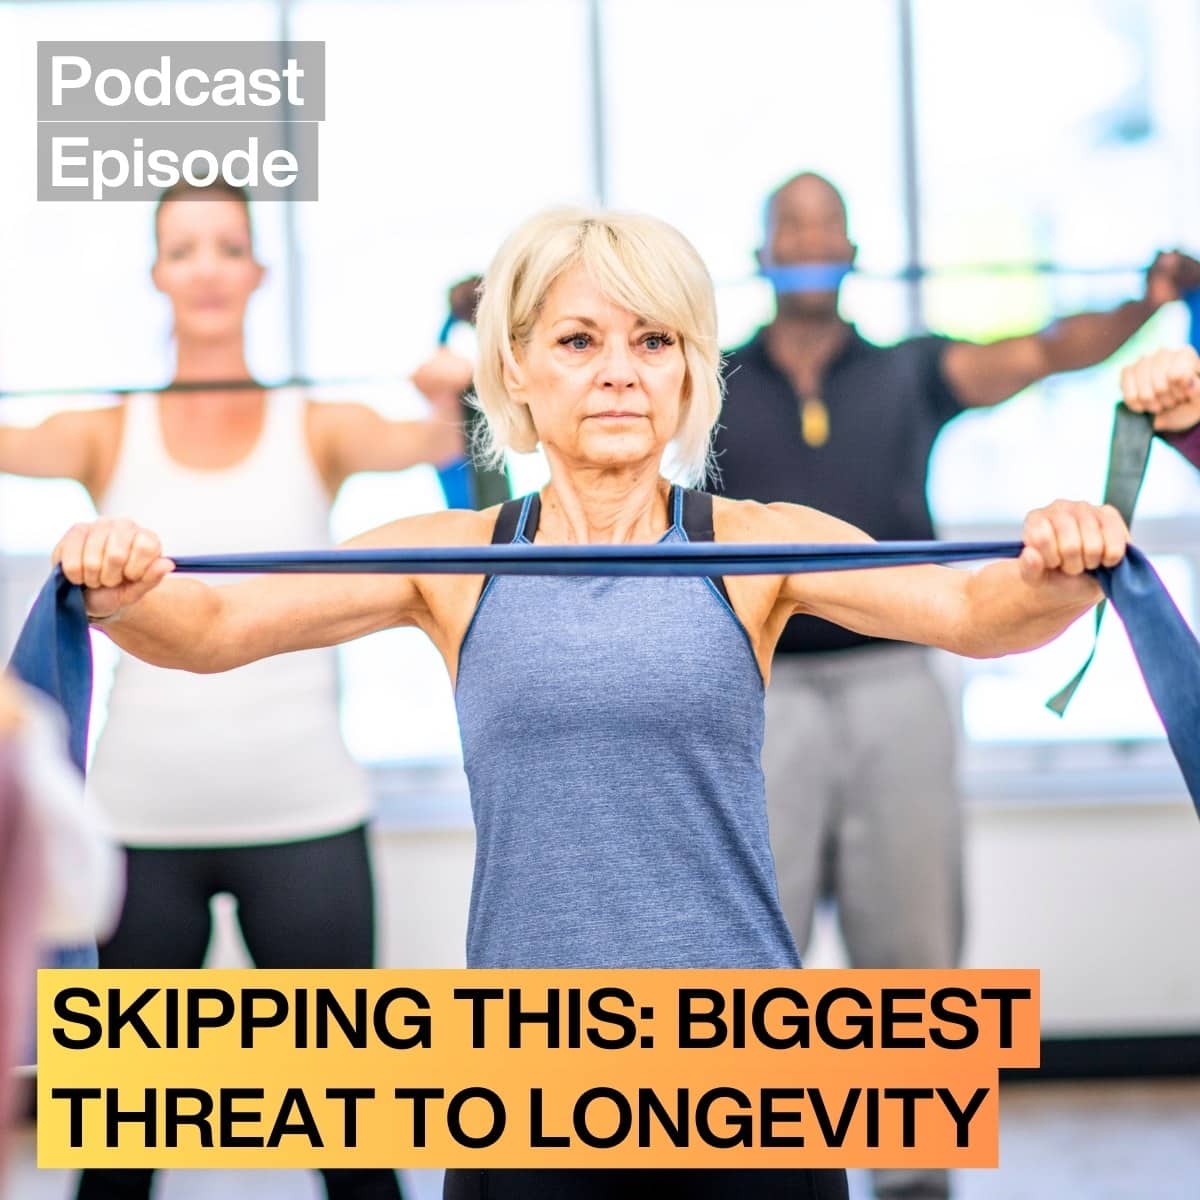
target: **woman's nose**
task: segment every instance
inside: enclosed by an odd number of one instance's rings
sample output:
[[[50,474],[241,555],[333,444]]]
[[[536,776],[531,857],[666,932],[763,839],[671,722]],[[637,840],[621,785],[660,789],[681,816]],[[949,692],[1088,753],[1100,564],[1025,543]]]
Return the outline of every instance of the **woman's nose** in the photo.
[[[626,388],[634,386],[636,378],[633,359],[627,346],[622,343],[610,343],[606,348],[600,364],[599,380],[603,387],[618,388]]]

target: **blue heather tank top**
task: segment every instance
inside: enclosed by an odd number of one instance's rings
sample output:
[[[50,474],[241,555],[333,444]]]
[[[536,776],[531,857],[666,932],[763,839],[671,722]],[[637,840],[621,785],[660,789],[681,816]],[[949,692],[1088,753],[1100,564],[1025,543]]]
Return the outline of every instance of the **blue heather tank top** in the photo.
[[[715,581],[697,578],[496,577],[488,579],[461,648],[456,701],[478,839],[466,942],[469,967],[747,968],[799,966],[798,954],[780,909],[768,833],[761,755],[764,718],[762,678],[748,636]],[[497,526],[499,541],[506,518],[516,526],[511,541],[530,544],[536,535],[537,496],[507,505]],[[662,543],[685,541],[684,501],[711,517],[711,496],[673,488],[669,505],[674,520]]]

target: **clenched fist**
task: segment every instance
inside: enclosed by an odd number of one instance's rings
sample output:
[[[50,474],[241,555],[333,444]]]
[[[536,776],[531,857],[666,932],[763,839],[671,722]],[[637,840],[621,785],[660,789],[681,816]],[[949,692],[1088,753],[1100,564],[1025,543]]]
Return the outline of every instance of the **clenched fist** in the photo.
[[[1141,358],[1121,371],[1121,385],[1124,402],[1132,410],[1154,414],[1154,428],[1160,432],[1180,432],[1191,428],[1200,422],[1200,356],[1191,346],[1179,349],[1163,349]]]
[[[1082,502],[1059,500],[1046,507],[1033,510],[1026,517],[1023,530],[1024,547],[1019,560],[1022,577],[1030,584],[1041,583],[1051,571],[1070,576],[1077,576],[1101,566],[1114,567],[1123,559],[1128,543],[1128,530],[1119,513],[1111,505],[1097,506]]]
[[[97,521],[73,526],[54,549],[53,560],[61,566],[68,580],[85,588],[85,604],[89,617],[98,620],[110,618],[141,599],[164,579],[174,568],[174,563],[163,556],[158,536],[126,519],[103,518]]]

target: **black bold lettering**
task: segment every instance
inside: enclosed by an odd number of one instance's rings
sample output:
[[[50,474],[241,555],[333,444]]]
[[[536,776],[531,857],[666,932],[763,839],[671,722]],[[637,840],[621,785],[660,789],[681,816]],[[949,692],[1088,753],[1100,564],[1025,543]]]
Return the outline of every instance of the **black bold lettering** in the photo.
[[[283,1136],[298,1135],[306,1138],[311,1146],[322,1148],[324,1144],[311,1109],[302,1089],[293,1087],[286,1090],[283,1102],[267,1142],[268,1148],[274,1148],[278,1146]],[[293,1108],[296,1112],[298,1118],[292,1122],[291,1115]]]
[[[637,1035],[637,1026],[634,1020],[624,1012],[614,1011],[606,1006],[606,1001],[615,1000],[624,1008],[634,1008],[634,999],[628,991],[614,987],[596,989],[588,998],[588,1014],[603,1024],[614,1026],[618,1032],[607,1036],[597,1027],[589,1027],[588,1039],[595,1046],[606,1049],[621,1049],[632,1045]]]
[[[486,1148],[498,1141],[506,1126],[506,1111],[499,1095],[487,1088],[476,1087],[464,1089],[450,1098],[447,1110],[447,1124],[452,1137],[460,1144],[473,1148]],[[468,1101],[481,1099],[489,1106],[491,1113],[491,1125],[482,1135],[469,1135],[462,1126],[462,1111]]]
[[[803,1113],[796,1111],[777,1112],[775,1106],[776,1100],[798,1100],[804,1098],[805,1088],[763,1088],[760,1093],[761,1117],[761,1146],[766,1147],[803,1147],[805,1143],[804,1135],[784,1135],[775,1133],[775,1125],[782,1123],[800,1123]]]
[[[706,988],[681,988],[678,997],[679,1046],[684,1049],[697,1048],[711,1048],[723,1044],[727,1037],[728,1032],[726,1024],[721,1018],[725,1005],[725,998],[719,990]],[[712,1032],[705,1035],[693,1033],[694,1025],[708,1026]],[[702,1003],[707,1006],[698,1012],[696,1006]]]
[[[375,1090],[371,1088],[328,1088],[326,1092],[327,1099],[342,1100],[344,1109],[343,1128],[343,1146],[354,1148],[357,1144],[357,1105],[360,1100],[370,1100],[375,1098]]]
[[[1031,990],[1024,988],[982,988],[980,994],[982,1000],[998,1000],[1000,1007],[1000,1048],[1009,1049],[1012,1045],[1012,1007],[1015,1000],[1031,1000]]]
[[[544,1133],[543,1089],[539,1087],[531,1088],[530,1098],[531,1102],[530,1116],[531,1134],[531,1148],[566,1147],[570,1145],[570,1137],[566,1135],[549,1135]]]
[[[266,1094],[262,1088],[224,1088],[220,1090],[218,1119],[220,1146],[232,1148],[261,1148],[265,1143],[262,1135],[238,1134],[234,1132],[234,1126],[251,1122],[260,1123],[262,1119],[261,1107],[257,1107],[252,1111],[241,1111],[234,1107],[236,1101],[249,1100],[261,1102]]]
[[[881,995],[880,1038],[879,1043],[880,1047],[885,1049],[906,1048],[923,1048],[925,1044],[925,1036],[904,1036],[894,1033],[895,1025],[912,1024],[921,1024],[923,1013],[908,1011],[897,1011],[895,1006],[898,1001],[907,1000],[923,1000],[927,992],[922,988],[883,988]]]
[[[599,1086],[588,1089],[577,1098],[573,1111],[573,1126],[578,1137],[584,1144],[597,1149],[606,1149],[620,1144],[627,1139],[632,1127],[632,1111],[628,1099],[620,1092],[612,1088]],[[589,1123],[589,1113],[596,1100],[609,1100],[616,1111],[616,1124],[611,1134],[599,1134],[594,1132]]]
[[[414,1107],[412,1144],[416,1148],[423,1148],[426,1144],[426,1102],[430,1099],[443,1099],[445,1094],[444,1089],[436,1088],[396,1088],[393,1096],[398,1100],[412,1100]]]
[[[968,1009],[976,1005],[974,994],[965,988],[947,987],[936,990],[931,997],[930,1006],[932,1015],[941,1022],[959,1026],[963,1032],[960,1038],[950,1037],[940,1025],[932,1027],[929,1033],[930,1041],[941,1048],[954,1049],[965,1049],[975,1045],[979,1036],[979,1025],[974,1017],[947,1007],[947,1000],[960,1000]]]
[[[472,1005],[472,1048],[484,1048],[486,1044],[486,1017],[485,1008],[488,1001],[502,999],[504,995],[503,988],[456,988],[453,992],[454,999],[467,999]]]
[[[429,1048],[431,1044],[431,1019],[428,1015],[420,1016],[408,1014],[403,1017],[402,1026],[407,1032],[401,1034],[393,1033],[389,1024],[390,1006],[400,1001],[410,1004],[420,1012],[428,1014],[429,1002],[421,992],[407,987],[397,987],[386,990],[379,998],[374,1008],[374,1025],[376,1036],[386,1045],[394,1049],[407,1049],[415,1047]]]
[[[863,1090],[858,1087],[848,1089],[836,1126],[832,1125],[822,1092],[819,1088],[810,1088],[808,1092],[814,1115],[826,1145],[836,1148],[842,1147],[849,1130],[852,1119]]]
[[[738,1089],[719,1087],[705,1092],[699,1099],[696,1109],[696,1130],[699,1137],[708,1145],[721,1148],[752,1145],[753,1135],[753,1119],[748,1111],[731,1114],[727,1117],[726,1125],[735,1131],[731,1134],[720,1134],[714,1131],[710,1115],[712,1108],[718,1100],[732,1100],[741,1110],[749,1110],[752,1106],[749,1097]]]
[[[177,1148],[179,1144],[178,1132],[180,1127],[186,1125],[194,1126],[199,1132],[199,1145],[206,1150],[213,1147],[213,1132],[210,1119],[214,1108],[211,1096],[202,1089],[180,1087],[176,1088],[168,1087],[164,1094],[164,1134],[163,1145],[169,1148]],[[181,1103],[192,1100],[196,1106],[195,1111],[189,1113],[181,1110]]]
[[[822,1042],[835,1048],[848,1049],[860,1046],[870,1049],[873,1045],[871,1002],[868,996],[858,989],[846,987],[832,989],[822,995],[817,1005],[815,1017]],[[834,1032],[830,1025],[830,1010],[841,1000],[852,1001],[865,1016],[847,1016],[844,1021],[848,1027],[856,1032],[846,1035]]]
[[[66,1099],[69,1104],[69,1148],[81,1148],[83,1143],[83,1101],[88,1100],[97,1100],[101,1098],[101,1088],[51,1088],[51,1099]]]
[[[102,1002],[96,992],[88,988],[74,987],[61,990],[54,995],[53,1010],[56,1016],[66,1023],[82,1026],[88,1033],[72,1038],[63,1028],[55,1026],[51,1032],[55,1042],[67,1049],[91,1049],[99,1044],[103,1034],[103,1025],[99,1019],[85,1012],[77,1012],[69,1006],[71,1001],[78,1000],[86,1002],[89,1007],[98,1008]],[[77,1089],[66,1089],[73,1092]]]

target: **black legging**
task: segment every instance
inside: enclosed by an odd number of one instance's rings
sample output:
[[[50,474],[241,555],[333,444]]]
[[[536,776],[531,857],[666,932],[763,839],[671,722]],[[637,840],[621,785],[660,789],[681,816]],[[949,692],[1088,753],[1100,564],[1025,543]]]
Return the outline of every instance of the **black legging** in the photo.
[[[848,1186],[844,1170],[708,1169],[656,1170],[611,1169],[485,1170],[454,1169],[446,1172],[443,1200],[628,1200],[632,1197],[651,1196],[663,1200],[848,1200]]]
[[[100,968],[190,969],[202,966],[211,935],[210,900],[225,891],[237,900],[239,925],[254,964],[263,968],[370,968],[374,962],[374,895],[364,826],[340,834],[280,844],[177,849],[127,848],[127,894],[118,927],[110,941],[100,949]],[[81,1175],[75,1200],[148,1200],[152,1191],[153,1169],[86,1169]],[[402,1195],[395,1173],[390,1169],[322,1170],[328,1200],[400,1200]]]

